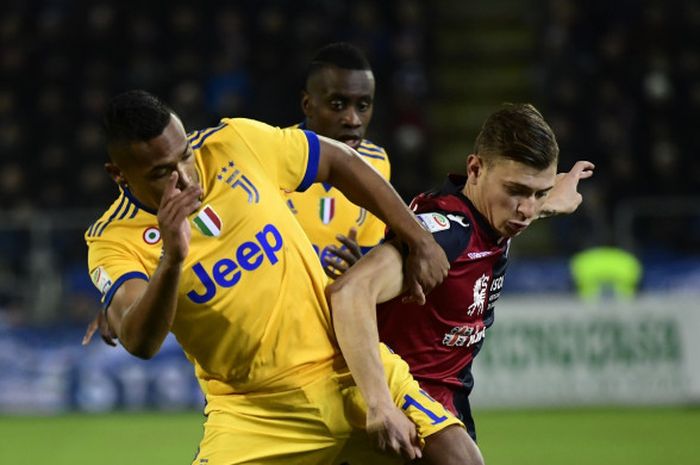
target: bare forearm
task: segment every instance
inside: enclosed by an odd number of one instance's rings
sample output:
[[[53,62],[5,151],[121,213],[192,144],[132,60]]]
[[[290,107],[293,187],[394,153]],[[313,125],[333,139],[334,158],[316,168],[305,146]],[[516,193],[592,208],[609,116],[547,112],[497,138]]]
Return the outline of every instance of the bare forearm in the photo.
[[[333,312],[333,321],[335,332],[341,351],[351,373],[365,400],[369,409],[391,405],[392,401],[379,352],[379,341],[376,323],[376,307],[373,300],[365,292],[355,292],[351,287],[346,287],[338,292],[331,293],[330,301]]]
[[[119,339],[126,349],[132,354],[142,358],[150,358],[158,352],[172,325],[176,312],[178,286],[182,269],[182,264],[164,259],[154,273],[144,293],[124,312],[119,329]]]
[[[420,227],[413,214],[390,184],[386,182],[379,173],[366,163],[351,149],[347,148],[348,156],[343,158],[343,163],[347,166],[335,166],[329,172],[329,182],[343,193],[352,202],[366,208],[385,223],[402,239],[411,245],[416,244],[426,239],[425,231]]]

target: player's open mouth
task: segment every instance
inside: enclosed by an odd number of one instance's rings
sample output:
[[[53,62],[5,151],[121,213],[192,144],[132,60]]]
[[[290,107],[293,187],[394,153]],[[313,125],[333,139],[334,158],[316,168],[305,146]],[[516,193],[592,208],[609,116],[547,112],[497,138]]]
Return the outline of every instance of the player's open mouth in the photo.
[[[360,144],[362,139],[358,136],[352,135],[342,135],[339,137],[339,141],[340,140],[347,145],[353,148],[357,148]]]

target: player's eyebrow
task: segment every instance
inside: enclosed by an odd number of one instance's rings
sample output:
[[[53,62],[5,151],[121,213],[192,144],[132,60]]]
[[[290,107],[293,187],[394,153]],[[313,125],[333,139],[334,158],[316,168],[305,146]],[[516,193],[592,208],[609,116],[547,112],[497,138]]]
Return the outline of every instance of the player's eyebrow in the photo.
[[[505,182],[507,187],[526,192],[530,192],[545,193],[551,190],[554,186],[554,184],[544,189],[533,189],[529,186],[520,183],[514,182]]]
[[[165,169],[170,168],[172,167],[172,163],[164,163],[156,165],[155,165],[149,169],[149,173],[152,173],[160,169]],[[189,151],[190,149],[190,144],[191,143],[187,142],[185,148],[185,149],[180,155],[179,159],[183,158]]]

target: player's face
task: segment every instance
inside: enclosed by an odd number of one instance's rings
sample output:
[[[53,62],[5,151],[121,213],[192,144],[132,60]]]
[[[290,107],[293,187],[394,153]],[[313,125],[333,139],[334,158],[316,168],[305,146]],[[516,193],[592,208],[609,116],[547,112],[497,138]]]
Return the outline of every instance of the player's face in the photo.
[[[468,172],[467,186],[471,186],[473,195],[468,195],[478,209],[487,219],[493,228],[503,237],[514,237],[528,227],[539,215],[548,193],[554,185],[556,174],[556,163],[543,170],[540,170],[510,159],[499,157],[487,164],[479,155],[470,155],[467,162]]]
[[[375,87],[374,77],[372,71],[348,70],[335,67],[325,67],[310,78],[302,98],[302,108],[306,117],[306,124],[309,129],[321,135],[341,141],[354,148],[358,147],[364,137],[372,116]]]
[[[146,142],[136,142],[131,144],[125,149],[125,153],[118,156],[117,164],[107,164],[107,171],[118,184],[125,185],[138,200],[149,209],[157,210],[170,175],[174,171],[178,172],[178,188],[183,191],[188,185],[199,185],[199,176],[195,167],[193,151],[188,141],[182,124],[176,116],[172,115],[169,123],[160,135]]]

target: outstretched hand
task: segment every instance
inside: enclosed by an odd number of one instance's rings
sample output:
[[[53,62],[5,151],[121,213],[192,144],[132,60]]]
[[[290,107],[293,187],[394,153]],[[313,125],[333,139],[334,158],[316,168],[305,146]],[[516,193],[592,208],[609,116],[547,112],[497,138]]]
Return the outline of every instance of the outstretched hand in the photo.
[[[113,347],[117,345],[115,341],[117,337],[110,327],[105,311],[99,311],[93,320],[89,324],[83,337],[82,342],[82,346],[88,345],[96,331],[98,330],[103,341],[108,345]]]
[[[416,430],[415,424],[410,420],[397,408],[393,404],[382,409],[369,409],[367,413],[366,428],[372,445],[380,451],[395,454],[400,456],[407,460],[421,459],[422,455],[419,437]]]
[[[569,214],[574,212],[582,202],[582,196],[578,191],[578,185],[580,180],[589,178],[593,175],[593,171],[595,167],[593,163],[586,161],[577,161],[569,172],[557,174],[554,187],[549,193],[541,211],[540,217],[551,216],[557,214]]]
[[[360,259],[362,255],[361,249],[357,241],[357,229],[353,227],[349,231],[347,236],[339,234],[335,237],[344,247],[328,246],[327,252],[332,258],[323,257],[323,268],[326,275],[333,279],[337,279]]]
[[[449,272],[450,264],[444,251],[437,243],[433,237],[429,232],[425,231],[423,238],[419,243],[409,247],[409,252],[405,262],[405,270],[404,270],[407,295],[403,298],[403,302],[412,302],[421,305],[425,304],[426,299],[426,295],[442,282]]]

